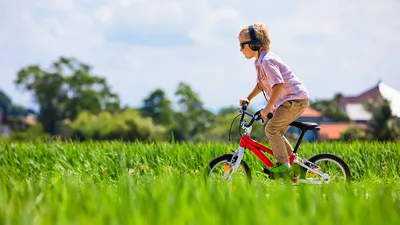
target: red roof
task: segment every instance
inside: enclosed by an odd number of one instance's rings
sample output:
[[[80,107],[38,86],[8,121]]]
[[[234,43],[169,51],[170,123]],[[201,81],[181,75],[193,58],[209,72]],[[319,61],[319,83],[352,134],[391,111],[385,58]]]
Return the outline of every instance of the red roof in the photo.
[[[25,119],[25,123],[29,124],[30,125],[35,125],[37,122],[36,118],[34,117],[36,116],[26,116]]]
[[[320,123],[320,128],[319,135],[321,140],[325,139],[340,139],[340,133],[351,127],[358,127],[364,130],[366,129],[366,125],[364,124],[344,123],[328,123],[326,124],[322,123],[321,125]]]
[[[323,115],[320,112],[310,107],[307,107],[305,111],[301,114],[301,117],[320,117]]]

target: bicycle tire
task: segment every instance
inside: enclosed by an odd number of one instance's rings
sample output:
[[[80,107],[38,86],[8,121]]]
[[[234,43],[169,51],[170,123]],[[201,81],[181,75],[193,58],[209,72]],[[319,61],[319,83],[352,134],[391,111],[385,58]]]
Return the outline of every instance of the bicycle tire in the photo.
[[[331,161],[335,163],[341,167],[341,169],[345,176],[345,181],[347,182],[351,181],[351,173],[349,167],[343,159],[336,155],[327,153],[322,153],[315,155],[307,160],[313,163],[318,163],[318,161],[326,160]],[[300,176],[301,179],[305,179],[308,169],[301,167]],[[309,163],[306,163],[307,166],[310,166]]]
[[[215,166],[225,161],[226,162],[230,162],[233,156],[233,154],[225,154],[220,156],[219,156],[210,161],[206,169],[205,178],[208,179],[210,174]],[[244,160],[242,160],[239,166],[241,166],[245,173],[246,177],[246,180],[249,184],[252,180],[252,177],[250,168]],[[236,161],[237,157],[236,155],[235,159],[236,158],[234,162]]]

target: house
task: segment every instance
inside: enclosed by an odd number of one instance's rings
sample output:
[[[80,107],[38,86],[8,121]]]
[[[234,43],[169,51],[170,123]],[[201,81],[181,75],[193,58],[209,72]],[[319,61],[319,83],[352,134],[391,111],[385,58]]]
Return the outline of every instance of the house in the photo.
[[[318,111],[310,107],[307,107],[306,109],[296,121],[303,122],[312,122],[319,123],[319,124],[324,121],[324,118],[322,114]],[[308,130],[305,134],[303,138],[303,142],[304,141],[312,142],[317,140],[318,138],[318,131],[314,130],[315,131]],[[287,132],[286,135],[296,138],[301,134],[301,130],[295,127],[291,126]]]
[[[340,122],[336,122],[334,123],[324,123],[320,124],[320,130],[318,133],[318,139],[319,141],[332,140],[340,140],[341,138],[341,133],[352,127],[356,127],[361,129],[361,130],[365,131],[367,127],[367,125],[362,123],[354,123]]]
[[[297,121],[306,122],[314,122],[319,123],[323,121],[324,119],[322,113],[310,107],[308,107],[297,120]]]
[[[0,136],[8,136],[13,128],[17,127],[21,129],[28,128],[26,127],[31,126],[37,124],[37,119],[35,115],[30,114],[23,116],[24,115],[19,116],[11,115],[7,115],[7,114],[3,112],[6,110],[0,110]]]
[[[368,101],[371,100],[375,102],[379,102],[383,98],[387,99],[390,103],[393,115],[400,117],[400,92],[392,87],[380,81],[375,86],[369,89],[358,95],[354,96],[346,96],[340,99],[339,103],[341,107],[346,113],[351,120],[357,123],[367,123],[367,121],[371,119],[371,114],[364,108],[364,104]]]
[[[365,131],[367,127],[367,122],[371,119],[372,115],[364,108],[364,104],[368,101],[380,102],[383,98],[387,99],[390,103],[393,115],[400,117],[400,91],[399,91],[380,81],[375,86],[355,96],[345,96],[340,99],[339,104],[351,120],[349,123],[341,122],[333,122],[329,120],[329,118],[324,117],[321,113],[309,107],[303,113],[297,120],[303,122],[314,122],[319,124],[321,129],[318,131],[307,131],[304,137],[304,140],[309,142],[327,140],[339,140],[341,137],[341,133],[352,127],[357,127]],[[302,132],[297,128],[291,126],[286,134],[293,137],[297,137]]]
[[[337,140],[341,140],[341,133],[352,127],[357,127],[361,129],[361,130],[365,130],[367,126],[366,124],[353,122],[333,122],[328,118],[324,117],[321,113],[314,109],[308,107],[296,121],[305,122],[311,122],[318,123],[320,127],[320,131],[314,130],[310,130],[306,132],[303,138],[303,141],[310,142],[318,141]],[[290,137],[297,138],[301,134],[301,130],[295,127],[290,127],[286,134]]]

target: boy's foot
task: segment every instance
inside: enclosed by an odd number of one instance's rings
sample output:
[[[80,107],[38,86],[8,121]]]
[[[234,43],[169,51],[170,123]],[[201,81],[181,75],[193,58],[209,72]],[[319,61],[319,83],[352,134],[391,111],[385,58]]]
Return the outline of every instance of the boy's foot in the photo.
[[[289,168],[285,165],[280,163],[276,163],[274,166],[268,169],[269,170],[274,173],[287,172],[289,171]]]
[[[264,173],[268,174],[271,179],[273,179],[283,177],[289,177],[290,175],[289,171],[291,170],[286,166],[285,165],[280,163],[276,163],[273,167],[269,168],[264,168]]]

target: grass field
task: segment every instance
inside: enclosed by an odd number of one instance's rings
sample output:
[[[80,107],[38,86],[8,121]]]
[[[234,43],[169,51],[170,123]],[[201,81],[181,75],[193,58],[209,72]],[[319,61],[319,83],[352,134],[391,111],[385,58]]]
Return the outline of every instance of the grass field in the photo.
[[[343,158],[349,164],[354,181],[347,185],[292,185],[288,182],[265,179],[261,172],[263,167],[254,155],[247,151],[244,159],[250,166],[254,178],[251,186],[238,186],[234,188],[228,184],[208,184],[203,182],[202,171],[210,160],[221,154],[229,152],[230,146],[216,143],[191,144],[163,143],[148,144],[144,143],[98,142],[81,143],[41,143],[0,144],[0,224],[248,224],[383,224],[400,224],[400,143],[355,142],[351,143],[327,143],[307,144],[301,145],[300,155],[308,157],[321,152],[333,153]]]

